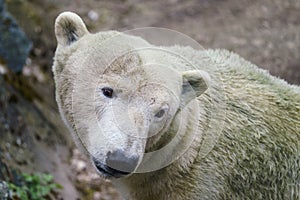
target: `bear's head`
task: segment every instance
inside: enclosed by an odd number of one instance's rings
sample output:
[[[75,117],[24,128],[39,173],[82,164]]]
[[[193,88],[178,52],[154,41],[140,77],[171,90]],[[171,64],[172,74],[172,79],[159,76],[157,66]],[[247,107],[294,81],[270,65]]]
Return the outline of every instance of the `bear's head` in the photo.
[[[64,12],[55,21],[55,32],[58,44],[54,60],[53,70],[56,87],[56,97],[60,112],[66,124],[72,133],[77,143],[90,157],[99,173],[106,177],[113,177],[117,178],[125,176],[134,172],[142,162],[144,153],[156,148],[170,127],[180,111],[187,105],[207,89],[207,74],[199,70],[177,71],[179,61],[168,52],[153,46],[141,38],[114,31],[101,32],[96,34],[89,33],[85,25],[79,16],[70,12]]]

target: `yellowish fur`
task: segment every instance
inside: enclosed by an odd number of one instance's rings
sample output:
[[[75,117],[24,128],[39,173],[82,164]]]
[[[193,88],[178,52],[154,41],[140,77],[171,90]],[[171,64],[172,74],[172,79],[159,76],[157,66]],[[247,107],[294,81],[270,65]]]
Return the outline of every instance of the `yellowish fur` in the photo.
[[[56,33],[58,44],[54,60],[53,70],[56,87],[56,98],[62,116],[78,144],[89,155],[105,157],[103,153],[119,146],[127,150],[128,155],[159,150],[175,138],[175,142],[165,151],[164,159],[145,161],[147,157],[141,157],[136,172],[130,176],[112,180],[123,193],[125,199],[142,200],[238,199],[300,199],[300,88],[272,76],[236,55],[225,50],[217,50],[197,51],[191,48],[178,46],[170,47],[155,47],[140,38],[112,31],[93,34],[88,33],[82,20],[74,13],[62,13],[56,21]],[[107,114],[108,105],[103,97],[98,95],[97,89],[109,85],[117,90],[120,99],[130,99],[130,101],[119,101]],[[148,173],[137,173],[143,169],[164,161],[186,148],[186,152],[168,166]],[[154,111],[166,104],[169,108],[166,119],[162,123],[146,122]],[[114,122],[119,123],[121,127],[138,137],[126,137],[121,134],[114,134],[120,130],[115,128]],[[197,83],[192,86],[196,93],[183,93],[185,81],[193,81]],[[145,135],[158,130],[158,134],[146,139]],[[115,112],[116,121],[111,121],[110,112]],[[152,47],[148,50],[135,51],[139,47]],[[159,60],[160,66],[148,64]],[[152,106],[152,111],[140,111]],[[98,131],[102,132],[103,139],[98,136]],[[122,114],[128,111],[129,117]],[[172,56],[166,52],[173,52]]]

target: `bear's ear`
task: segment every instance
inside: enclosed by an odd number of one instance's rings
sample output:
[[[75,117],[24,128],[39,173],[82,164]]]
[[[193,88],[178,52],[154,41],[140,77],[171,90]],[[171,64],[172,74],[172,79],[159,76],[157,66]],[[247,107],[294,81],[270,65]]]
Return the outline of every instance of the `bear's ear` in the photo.
[[[208,88],[208,85],[210,81],[210,77],[208,73],[204,71],[198,70],[192,70],[190,71],[186,71],[182,73],[183,82],[182,86],[181,99],[181,108],[188,104],[190,101],[204,93]]]
[[[84,35],[89,33],[84,23],[80,17],[76,14],[71,12],[63,12],[56,18],[55,25],[55,33],[58,44],[63,46],[67,46],[71,44],[76,41]]]

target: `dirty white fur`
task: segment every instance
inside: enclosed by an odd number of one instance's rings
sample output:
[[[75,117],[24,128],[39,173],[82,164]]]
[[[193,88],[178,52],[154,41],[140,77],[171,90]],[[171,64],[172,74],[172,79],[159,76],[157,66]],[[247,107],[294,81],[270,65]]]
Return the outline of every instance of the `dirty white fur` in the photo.
[[[112,180],[122,192],[125,199],[136,200],[156,200],[225,199],[300,199],[300,89],[272,76],[236,55],[225,50],[217,50],[197,51],[191,48],[178,46],[170,47],[155,47],[140,38],[112,31],[90,34],[81,19],[76,14],[68,12],[62,14],[57,18],[55,27],[58,44],[54,61],[53,70],[56,87],[56,99],[62,116],[78,144],[89,156],[93,156],[104,162],[108,151],[120,148],[126,151],[128,155],[140,155],[139,164],[135,173],[128,177]],[[117,96],[111,99],[105,98],[100,89],[107,86],[112,87]],[[162,166],[170,159],[175,160],[172,164],[155,171],[143,173],[143,169],[155,168],[158,164]],[[170,143],[166,150],[158,155],[144,156],[144,152],[158,150]],[[161,110],[166,110],[165,115],[159,119],[154,116]],[[178,158],[174,159],[172,155],[179,155],[183,148],[187,151]]]

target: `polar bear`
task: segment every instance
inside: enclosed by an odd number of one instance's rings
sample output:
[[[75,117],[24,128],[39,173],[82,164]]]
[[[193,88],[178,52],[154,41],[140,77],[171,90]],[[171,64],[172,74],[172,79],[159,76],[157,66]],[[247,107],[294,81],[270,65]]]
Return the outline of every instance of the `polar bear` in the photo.
[[[196,50],[184,46],[157,47],[138,37],[114,31],[101,32],[94,34],[89,33],[82,19],[74,13],[64,12],[57,17],[55,24],[55,32],[58,43],[54,59],[53,70],[56,89],[56,99],[62,118],[72,134],[78,146],[90,157],[91,161],[100,175],[111,180],[119,188],[125,199],[136,200],[242,199],[300,199],[300,88],[270,75],[265,71],[244,60],[235,54],[224,50]]]

